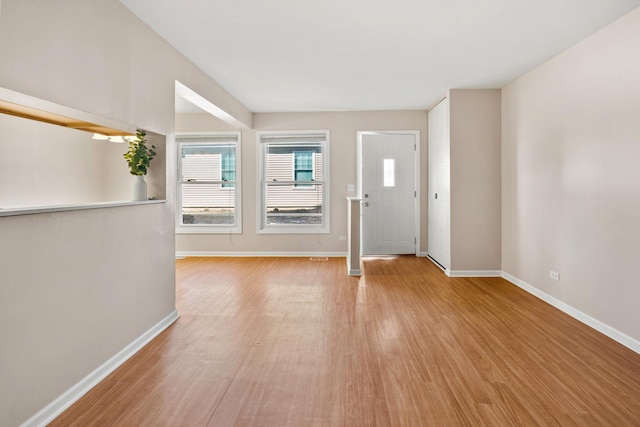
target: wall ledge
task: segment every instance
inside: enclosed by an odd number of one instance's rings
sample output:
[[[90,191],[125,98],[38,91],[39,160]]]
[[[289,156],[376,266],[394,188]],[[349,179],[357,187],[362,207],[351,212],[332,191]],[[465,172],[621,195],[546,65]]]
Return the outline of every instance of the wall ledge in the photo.
[[[52,421],[64,411],[135,354],[154,338],[177,320],[179,316],[176,310],[175,310],[152,327],[84,378],[23,423],[20,427],[36,427],[45,426]]]
[[[97,209],[127,206],[133,206],[155,204],[165,203],[168,201],[164,200],[131,201],[111,202],[101,202],[85,204],[35,207],[4,209],[0,208],[0,217],[27,215],[39,214],[57,212]]]

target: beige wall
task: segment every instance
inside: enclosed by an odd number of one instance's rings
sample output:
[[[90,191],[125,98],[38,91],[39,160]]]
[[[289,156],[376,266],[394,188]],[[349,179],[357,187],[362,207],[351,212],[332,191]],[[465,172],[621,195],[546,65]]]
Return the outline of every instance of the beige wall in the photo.
[[[640,288],[635,268],[640,254],[640,84],[640,9],[636,9],[612,24],[503,88],[502,181],[503,186],[502,259],[503,270],[598,320],[613,327],[635,339],[640,341]],[[549,270],[559,271],[560,281],[549,279]]]
[[[356,194],[347,192],[347,184],[357,184],[356,158],[357,154],[357,131],[378,130],[419,130],[421,134],[421,164],[422,174],[421,241],[422,251],[426,251],[426,216],[426,161],[427,111],[402,111],[386,112],[373,112],[282,113],[257,113],[253,115],[253,130],[242,130],[243,235],[177,235],[176,240],[176,251],[181,252],[203,251],[240,252],[302,252],[347,254],[347,241],[339,241],[339,236],[347,236],[347,205],[346,196]],[[267,131],[271,130],[330,130],[330,172],[331,188],[330,211],[331,234],[297,235],[256,235],[257,173],[256,131]],[[176,132],[192,132],[222,130],[234,130],[217,119],[204,114],[187,114],[176,117]]]
[[[449,93],[450,153],[450,231],[451,271],[499,271],[501,266],[501,243],[500,239],[501,205],[500,143],[501,139],[501,93],[499,89],[479,89],[475,90],[451,89]]]
[[[102,159],[110,147],[102,141],[91,140],[92,134],[86,132],[8,115],[0,113],[0,208],[4,209],[37,206],[84,203],[105,201],[106,186],[108,182],[105,178],[105,166]]]
[[[250,126],[252,114],[143,24],[116,0],[30,0],[3,0],[0,18],[0,83],[2,87],[113,120],[167,135],[168,150],[164,159],[170,166],[166,174],[168,203],[163,204],[53,213],[0,218],[0,425],[12,426],[20,424],[75,384],[175,309],[174,232],[175,159],[174,132],[174,82],[179,80]]]
[[[132,196],[132,177],[123,156],[129,147],[126,143],[119,144],[91,138],[93,133],[4,114],[0,114],[0,209],[53,206],[105,202],[130,201]],[[165,138],[161,135],[147,133],[148,145],[156,145],[157,154],[145,179],[148,184],[148,196],[165,200]]]

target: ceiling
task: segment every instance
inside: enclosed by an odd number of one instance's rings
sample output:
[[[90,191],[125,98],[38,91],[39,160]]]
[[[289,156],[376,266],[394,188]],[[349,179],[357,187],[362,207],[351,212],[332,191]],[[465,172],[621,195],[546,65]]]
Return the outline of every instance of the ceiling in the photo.
[[[426,109],[439,100],[449,88],[499,88],[640,5],[639,0],[324,0],[120,0],[133,12],[253,112],[337,111]],[[186,101],[177,105],[182,112],[199,111]]]

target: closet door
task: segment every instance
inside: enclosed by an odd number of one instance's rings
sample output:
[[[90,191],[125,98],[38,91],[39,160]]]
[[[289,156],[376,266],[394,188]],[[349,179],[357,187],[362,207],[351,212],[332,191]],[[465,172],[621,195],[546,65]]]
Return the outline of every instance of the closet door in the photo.
[[[429,159],[428,180],[428,255],[446,270],[450,269],[450,144],[449,121],[449,102],[447,97],[428,113],[428,153]]]

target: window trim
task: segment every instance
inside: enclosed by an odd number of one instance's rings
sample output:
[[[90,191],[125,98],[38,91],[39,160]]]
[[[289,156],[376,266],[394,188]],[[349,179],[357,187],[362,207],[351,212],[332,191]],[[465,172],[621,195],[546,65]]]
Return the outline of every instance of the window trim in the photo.
[[[176,234],[242,234],[242,167],[241,163],[242,155],[242,134],[238,131],[232,132],[182,132],[175,135],[177,156],[176,161],[176,169],[177,173],[176,180]],[[182,166],[181,157],[182,147],[186,145],[194,146],[208,144],[235,144],[235,163],[236,167],[235,172],[236,178],[234,182],[235,186],[235,225],[222,225],[208,224],[204,225],[190,224],[182,224],[182,175],[181,170]],[[230,137],[229,140],[223,141],[223,137]],[[212,138],[212,141],[203,141],[207,138]],[[233,141],[231,137],[235,137],[237,141]],[[220,138],[220,141],[215,141],[215,138]],[[221,164],[221,175],[222,173],[222,162]],[[190,139],[194,141],[187,141]]]
[[[329,130],[302,130],[298,131],[256,131],[257,161],[258,166],[256,180],[257,184],[256,191],[257,202],[256,217],[256,234],[330,234],[330,228],[330,134]],[[322,172],[323,180],[321,181],[323,206],[322,213],[322,224],[316,225],[266,225],[266,193],[265,189],[266,183],[263,179],[265,175],[265,149],[267,141],[263,141],[263,137],[268,136],[274,137],[278,136],[289,137],[306,137],[319,134],[325,137],[322,143],[323,158],[322,165]],[[315,161],[314,164],[313,175],[315,180],[316,172]],[[295,174],[295,164],[293,167],[293,174]]]

